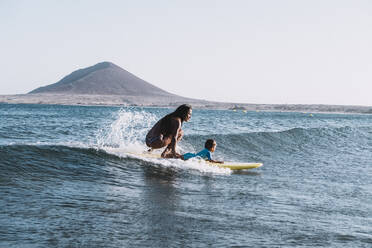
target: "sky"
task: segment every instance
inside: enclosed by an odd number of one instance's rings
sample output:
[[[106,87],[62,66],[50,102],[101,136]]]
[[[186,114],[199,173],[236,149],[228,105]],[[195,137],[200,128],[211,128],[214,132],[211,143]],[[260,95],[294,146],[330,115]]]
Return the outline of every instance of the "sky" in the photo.
[[[73,71],[105,61],[110,61],[150,83],[169,92],[187,97],[225,102],[269,104],[307,104],[372,105],[372,1],[368,0],[185,0],[130,1],[59,0],[0,0],[0,95],[11,94],[24,94],[38,87],[54,83]]]

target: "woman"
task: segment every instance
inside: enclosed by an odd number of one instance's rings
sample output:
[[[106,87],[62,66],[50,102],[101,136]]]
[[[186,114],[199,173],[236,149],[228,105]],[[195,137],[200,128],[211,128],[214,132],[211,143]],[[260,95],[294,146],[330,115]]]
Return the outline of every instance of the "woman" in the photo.
[[[188,122],[191,117],[192,113],[192,108],[189,104],[184,104],[179,106],[175,111],[167,115],[158,121],[151,129],[146,136],[146,146],[150,147],[150,151],[153,149],[158,149],[164,147],[166,147],[161,156],[165,158],[179,158],[182,156],[176,152],[176,148],[177,142],[181,140],[183,136],[183,131],[181,128],[184,121]]]

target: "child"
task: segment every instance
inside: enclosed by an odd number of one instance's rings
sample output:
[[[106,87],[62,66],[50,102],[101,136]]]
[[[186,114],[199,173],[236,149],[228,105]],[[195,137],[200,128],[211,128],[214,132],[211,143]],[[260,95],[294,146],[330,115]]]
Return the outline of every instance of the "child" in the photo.
[[[213,160],[211,156],[211,152],[214,152],[216,148],[216,142],[212,139],[208,139],[205,143],[205,148],[199,152],[195,154],[193,153],[187,153],[181,156],[181,157],[183,160],[187,160],[194,157],[200,157],[203,159],[205,159],[210,162],[219,163],[223,163],[223,161],[219,161]]]

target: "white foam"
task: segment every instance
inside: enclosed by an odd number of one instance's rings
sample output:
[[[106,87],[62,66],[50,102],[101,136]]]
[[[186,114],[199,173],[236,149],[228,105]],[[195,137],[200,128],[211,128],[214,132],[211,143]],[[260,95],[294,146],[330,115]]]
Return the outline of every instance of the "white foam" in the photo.
[[[186,170],[192,173],[203,174],[212,174],[229,175],[233,172],[230,169],[226,168],[222,168],[215,166],[208,165],[204,160],[195,159],[191,159],[186,161],[179,159],[175,159],[153,158],[149,158],[143,157],[139,155],[126,154],[126,156],[131,157],[132,157],[159,165],[164,168],[171,168],[179,170]]]

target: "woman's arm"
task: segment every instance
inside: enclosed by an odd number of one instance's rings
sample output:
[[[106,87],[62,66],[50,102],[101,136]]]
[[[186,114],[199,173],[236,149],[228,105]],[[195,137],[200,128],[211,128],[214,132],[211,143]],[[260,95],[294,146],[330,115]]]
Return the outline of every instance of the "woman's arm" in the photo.
[[[180,118],[172,118],[171,128],[170,133],[171,136],[172,134],[171,142],[170,146],[171,152],[173,155],[179,155],[176,153],[177,139],[177,138],[181,129],[181,122]]]

